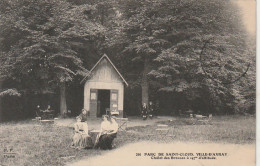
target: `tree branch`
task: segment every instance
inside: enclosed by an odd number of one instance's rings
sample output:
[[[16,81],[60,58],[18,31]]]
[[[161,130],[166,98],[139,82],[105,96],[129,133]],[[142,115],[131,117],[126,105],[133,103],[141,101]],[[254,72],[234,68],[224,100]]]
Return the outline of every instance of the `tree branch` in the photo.
[[[200,53],[200,59],[199,57],[200,61],[202,70],[207,77],[213,81],[217,83],[221,83],[226,85],[228,84],[232,84],[238,81],[243,77],[245,76],[248,71],[250,67],[250,62],[247,66],[246,70],[237,78],[231,81],[225,82],[218,81],[211,76],[205,69],[202,61],[202,54],[203,56],[205,49],[206,51],[207,43],[208,45],[213,38],[211,38],[205,41],[204,42],[203,46]]]

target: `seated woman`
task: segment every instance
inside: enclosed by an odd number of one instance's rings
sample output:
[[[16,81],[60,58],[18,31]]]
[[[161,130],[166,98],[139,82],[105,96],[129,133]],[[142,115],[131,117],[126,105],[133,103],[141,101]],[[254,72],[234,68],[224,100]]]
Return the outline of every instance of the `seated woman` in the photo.
[[[104,150],[111,149],[112,149],[112,143],[117,134],[118,126],[114,118],[110,119],[111,118],[106,115],[104,115],[103,118],[103,122],[101,124],[101,131],[97,138],[95,148],[100,148]]]
[[[110,133],[110,136],[108,142],[109,147],[113,148],[112,147],[112,143],[114,139],[115,137],[116,139],[118,128],[119,127],[117,121],[116,123],[115,117],[111,117],[110,131],[109,135]]]
[[[74,133],[72,147],[81,149],[88,148],[92,148],[93,146],[92,140],[90,136],[88,134],[88,126],[86,120],[85,122],[81,122],[81,120],[82,120],[80,116],[76,117],[77,122],[74,125],[75,135]]]
[[[119,127],[117,121],[116,123],[115,117],[112,116],[111,118],[111,122],[110,127],[111,134],[115,134],[115,137],[117,135],[118,127]]]

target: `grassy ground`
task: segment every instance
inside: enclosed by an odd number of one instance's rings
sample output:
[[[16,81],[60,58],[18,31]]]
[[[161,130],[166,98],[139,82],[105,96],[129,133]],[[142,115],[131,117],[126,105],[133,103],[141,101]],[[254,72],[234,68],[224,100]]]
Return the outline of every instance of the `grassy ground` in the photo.
[[[207,142],[222,143],[235,143],[233,144],[255,143],[256,132],[256,125],[255,118],[246,116],[223,116],[219,117],[215,117],[210,123],[199,122],[195,121],[195,122],[189,119],[185,118],[179,118],[175,120],[170,121],[157,122],[161,124],[166,124],[171,126],[171,130],[170,134],[175,135],[174,139],[170,138],[165,141],[181,141],[203,143]],[[157,125],[152,126],[141,127],[127,128],[131,131],[135,131],[144,135],[151,134],[151,131],[156,131]],[[157,140],[154,136],[152,139]]]
[[[98,155],[102,155],[106,151],[96,150],[77,150],[70,148],[71,139],[73,132],[71,128],[51,125],[39,125],[29,121],[25,121],[1,124],[0,129],[0,165],[46,165],[63,165],[67,162],[76,161],[85,157],[89,157]],[[176,136],[173,138],[168,138],[164,141],[169,142],[179,141],[186,142],[214,142],[242,144],[254,144],[256,135],[255,130],[255,118],[246,116],[223,116],[219,117],[214,117],[211,124],[196,123],[194,126],[189,119],[181,118],[176,118],[176,120],[170,121],[164,121],[144,127],[140,126],[127,128],[127,132],[119,132],[117,137],[115,140],[116,147],[120,147],[127,144],[150,139],[157,141],[161,141],[161,137],[157,136],[148,137],[149,134],[154,134],[158,123],[163,124],[169,124],[172,133]],[[3,152],[5,147],[9,147],[13,145],[13,151],[16,153],[15,158],[4,158]]]

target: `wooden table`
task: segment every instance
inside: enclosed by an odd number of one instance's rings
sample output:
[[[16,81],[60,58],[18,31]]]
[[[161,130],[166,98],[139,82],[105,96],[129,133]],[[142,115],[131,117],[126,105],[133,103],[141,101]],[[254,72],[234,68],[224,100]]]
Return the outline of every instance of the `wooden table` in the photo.
[[[98,135],[101,131],[99,130],[91,130],[90,133],[91,138],[93,143],[95,144],[96,140],[96,139]]]

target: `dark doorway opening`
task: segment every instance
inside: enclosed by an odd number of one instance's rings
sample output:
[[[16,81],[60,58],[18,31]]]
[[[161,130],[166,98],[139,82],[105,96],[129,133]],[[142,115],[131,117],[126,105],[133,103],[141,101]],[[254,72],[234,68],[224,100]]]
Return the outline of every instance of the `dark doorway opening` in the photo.
[[[100,117],[105,114],[106,114],[106,109],[109,109],[110,107],[110,90],[98,90],[98,103],[97,116]]]

